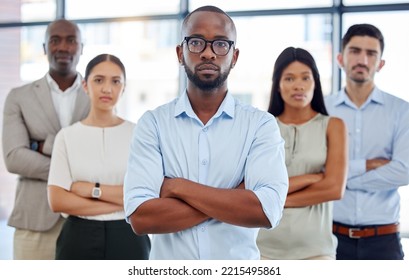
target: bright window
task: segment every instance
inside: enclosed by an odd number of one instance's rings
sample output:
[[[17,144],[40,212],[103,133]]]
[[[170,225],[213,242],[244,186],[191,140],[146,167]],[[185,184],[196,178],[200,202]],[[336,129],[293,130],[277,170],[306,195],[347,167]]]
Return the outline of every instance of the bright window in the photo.
[[[311,0],[307,1],[303,0],[276,0],[272,1],[260,0],[210,0],[206,1],[200,0],[189,0],[190,3],[189,6],[191,10],[204,5],[214,5],[226,11],[258,10],[281,9],[309,8],[316,7],[328,7],[332,5],[333,0]]]
[[[272,76],[274,63],[278,55],[286,48],[290,46],[303,48],[311,52],[314,56],[318,65],[322,79],[323,90],[329,95],[332,86],[331,59],[332,59],[331,50],[332,45],[330,32],[331,32],[329,15],[302,15],[280,16],[252,17],[242,17],[234,18],[237,30],[237,46],[240,51],[239,58],[236,67],[231,71],[231,75],[229,79],[229,88],[232,93],[244,98],[244,101],[249,103],[263,110],[267,109],[270,96]]]
[[[66,14],[68,19],[97,18],[107,18],[140,16],[149,15],[168,14],[177,13],[179,10],[180,0],[151,0],[147,1],[143,0],[117,0],[113,1],[99,0],[66,0]]]

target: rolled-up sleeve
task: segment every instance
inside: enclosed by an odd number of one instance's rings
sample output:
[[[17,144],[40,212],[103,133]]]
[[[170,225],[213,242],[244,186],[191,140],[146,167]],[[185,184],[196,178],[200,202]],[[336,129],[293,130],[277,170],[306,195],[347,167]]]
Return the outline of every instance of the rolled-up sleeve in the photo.
[[[155,120],[151,112],[146,112],[141,118],[135,127],[132,138],[126,174],[124,181],[124,206],[127,219],[141,204],[148,200],[159,197],[161,185],[163,181],[163,170],[162,157],[159,145],[159,136]]]
[[[263,118],[262,124],[257,132],[247,159],[245,175],[246,185],[253,189],[261,204],[264,212],[271,224],[271,228],[276,227],[281,219],[284,206],[288,190],[288,175],[285,163],[285,158],[284,141],[281,136],[278,126],[274,118]]]

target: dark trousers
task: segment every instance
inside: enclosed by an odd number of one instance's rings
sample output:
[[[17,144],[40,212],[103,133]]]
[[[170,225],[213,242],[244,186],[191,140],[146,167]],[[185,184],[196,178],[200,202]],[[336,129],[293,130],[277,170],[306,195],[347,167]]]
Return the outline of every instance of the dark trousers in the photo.
[[[71,215],[65,222],[57,241],[56,256],[56,260],[145,260],[149,259],[149,254],[151,246],[149,237],[147,235],[139,236],[134,233],[131,227],[125,220],[111,221],[97,221],[82,219]]]
[[[356,239],[343,235],[335,234],[338,240],[338,245],[336,253],[336,259],[339,260],[403,260],[404,256],[400,239],[400,233],[393,233],[395,234],[382,235],[370,237]]]

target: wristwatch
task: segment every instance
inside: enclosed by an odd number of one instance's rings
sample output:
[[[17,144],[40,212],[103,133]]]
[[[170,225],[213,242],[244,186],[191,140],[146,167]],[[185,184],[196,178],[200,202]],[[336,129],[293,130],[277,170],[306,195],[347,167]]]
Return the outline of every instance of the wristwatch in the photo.
[[[38,151],[39,146],[39,142],[37,141],[32,141],[30,144],[30,149],[34,151]]]
[[[100,183],[95,183],[95,187],[92,190],[92,197],[95,198],[100,198],[102,194],[102,191],[100,187]]]

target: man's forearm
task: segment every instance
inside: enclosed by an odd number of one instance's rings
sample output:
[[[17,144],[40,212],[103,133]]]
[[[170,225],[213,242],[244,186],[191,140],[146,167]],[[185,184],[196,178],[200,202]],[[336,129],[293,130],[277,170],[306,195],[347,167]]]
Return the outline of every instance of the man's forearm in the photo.
[[[270,223],[263,211],[261,204],[256,195],[252,191],[243,189],[226,189],[210,187],[184,179],[176,178],[171,180],[166,184],[167,192],[166,197],[173,197],[182,200],[194,208],[210,217],[223,222],[245,227],[271,227]]]
[[[163,233],[172,233],[187,229],[199,224],[209,218],[208,216],[180,200],[172,198],[159,198],[149,200],[141,204],[136,211],[131,214],[129,218],[134,232],[138,234]]]

